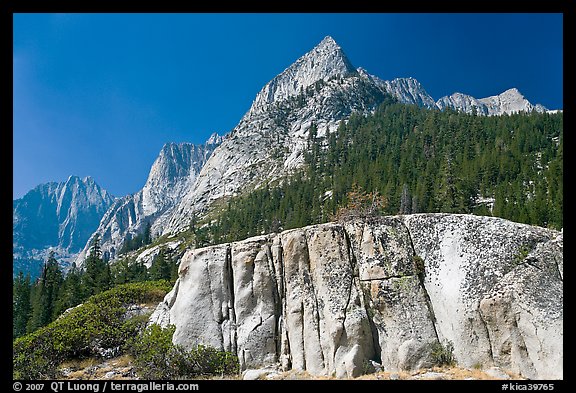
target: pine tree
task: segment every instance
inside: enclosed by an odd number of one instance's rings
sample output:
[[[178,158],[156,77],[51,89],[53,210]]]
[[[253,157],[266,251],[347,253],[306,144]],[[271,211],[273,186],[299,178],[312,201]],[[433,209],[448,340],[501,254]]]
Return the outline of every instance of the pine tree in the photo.
[[[83,297],[87,298],[100,292],[108,288],[110,281],[110,277],[108,265],[101,258],[100,237],[98,233],[96,233],[91,242],[88,256],[85,260],[85,271],[82,277],[82,287]]]
[[[55,314],[59,315],[68,309],[73,307],[79,304],[83,301],[81,283],[81,273],[74,262],[66,275],[60,288],[57,301],[55,307]]]
[[[110,289],[112,286],[113,281],[112,276],[111,269],[109,261],[101,260],[101,268],[100,273],[98,279],[98,291],[101,292]]]
[[[17,277],[13,281],[13,339],[26,334],[26,328],[31,312],[30,297],[31,289],[30,276],[28,273],[25,277],[22,271],[20,271]]]
[[[151,225],[149,220],[146,224],[143,234],[143,245],[147,245],[151,243],[152,242]]]
[[[28,320],[26,328],[26,332],[30,333],[34,331],[43,326],[44,321],[43,320],[42,310],[46,307],[45,300],[43,296],[43,278],[38,278],[31,287],[30,298],[31,309],[30,310],[30,317]],[[45,263],[42,268],[42,272],[46,271],[45,270]]]
[[[453,168],[454,167],[452,154],[446,154],[445,160],[443,161],[440,169],[439,180],[437,184],[438,189],[436,201],[436,204],[438,211],[451,213],[457,211],[457,198],[456,181]]]
[[[129,265],[129,282],[140,282],[149,280],[148,270],[142,261],[137,262],[135,261]]]
[[[121,284],[128,283],[130,279],[129,270],[130,270],[129,263],[129,258],[122,258],[115,263],[113,267],[112,275],[114,284]]]
[[[149,275],[150,279],[155,280],[159,280],[163,279],[170,280],[171,278],[171,268],[168,260],[167,259],[165,247],[161,247],[158,254],[154,259],[152,263],[151,267],[149,271]]]
[[[408,187],[406,183],[405,182],[402,189],[402,193],[400,203],[400,209],[399,213],[402,214],[410,214],[412,211],[412,199],[409,192]]]
[[[29,332],[46,325],[57,317],[55,312],[60,287],[63,281],[63,274],[59,267],[53,251],[51,251],[47,260],[43,267],[41,277],[38,279],[32,292],[32,313],[27,328]]]

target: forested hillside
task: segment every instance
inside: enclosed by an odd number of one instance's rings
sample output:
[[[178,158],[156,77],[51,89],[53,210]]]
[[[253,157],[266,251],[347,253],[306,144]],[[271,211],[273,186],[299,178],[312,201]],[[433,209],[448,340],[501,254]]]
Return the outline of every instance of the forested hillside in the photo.
[[[342,211],[368,204],[380,214],[404,214],[426,212],[467,213],[496,216],[518,222],[558,229],[563,228],[563,115],[534,113],[485,117],[454,112],[423,109],[413,105],[400,104],[390,97],[370,116],[352,115],[347,123],[342,121],[336,132],[324,133],[313,125],[308,132],[308,145],[304,167],[293,175],[222,203],[203,219],[193,221],[182,245],[192,244],[197,247],[242,239],[259,234],[279,231],[338,219]],[[176,280],[177,258],[164,248],[154,260],[150,269],[126,256],[111,265],[103,259],[96,236],[83,272],[74,267],[65,275],[52,255],[44,265],[40,279],[33,282],[21,273],[14,281],[14,338],[30,333],[56,319],[64,311],[79,304],[90,296],[123,283],[156,279]],[[144,233],[128,241],[121,255],[151,241],[148,226]]]
[[[83,269],[77,268],[75,264],[65,273],[52,252],[43,266],[40,276],[35,280],[31,280],[30,275],[25,275],[21,271],[13,280],[13,339],[17,338],[33,332],[46,325],[58,319],[65,311],[73,308],[93,296],[122,284],[149,281],[166,280],[173,284],[177,277],[177,260],[168,250],[162,249],[148,268],[141,263],[124,258],[111,265],[108,260],[102,258],[98,235],[93,240],[90,251],[90,255],[86,258]]]
[[[268,185],[243,196],[228,200],[226,204],[212,214],[206,225],[193,225],[197,246],[236,240],[259,234],[324,222],[334,218],[339,208],[348,205],[352,189],[356,196],[380,195],[384,214],[401,214],[427,212],[469,213],[502,217],[513,221],[558,229],[563,227],[563,114],[530,113],[487,117],[454,112],[423,109],[416,106],[399,104],[388,98],[372,116],[352,115],[348,122],[342,122],[337,131],[322,137],[314,126],[309,131],[306,167],[282,182]]]

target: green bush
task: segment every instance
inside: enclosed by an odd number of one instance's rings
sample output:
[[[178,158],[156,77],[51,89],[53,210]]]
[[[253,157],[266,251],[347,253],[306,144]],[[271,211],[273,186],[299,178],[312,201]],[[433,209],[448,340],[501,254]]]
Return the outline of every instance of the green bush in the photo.
[[[134,358],[134,364],[140,377],[147,379],[172,379],[180,374],[180,368],[183,362],[183,353],[176,347],[172,343],[172,338],[175,328],[173,325],[163,330],[158,324],[152,324],[139,335],[131,339],[128,344],[130,351]]]
[[[32,333],[16,339],[13,343],[13,379],[53,379],[57,377],[56,372],[57,366],[66,359],[99,355],[99,350],[116,348],[120,351],[124,349],[128,339],[136,335],[143,329],[146,319],[141,317],[124,319],[128,305],[160,301],[171,288],[167,281],[125,284],[91,297],[83,304],[69,311],[53,322]]]
[[[521,264],[523,262],[530,252],[530,249],[529,245],[525,244],[518,248],[518,250],[514,257],[514,264],[517,265]]]
[[[230,352],[226,351],[221,351],[214,348],[200,345],[186,353],[187,369],[194,374],[203,375],[231,375],[239,373],[239,364],[237,356]]]
[[[444,345],[438,341],[430,344],[430,351],[432,359],[435,365],[440,366],[452,366],[456,364],[455,358],[453,354],[454,347],[452,342],[449,341]]]
[[[159,325],[153,324],[146,329],[142,334],[130,340],[129,344],[131,353],[134,358],[134,364],[140,377],[146,379],[165,379],[188,378],[210,375],[230,375],[239,373],[239,365],[237,357],[231,353],[200,345],[189,351],[178,345],[172,344],[172,337],[176,327],[172,325],[163,329]]]

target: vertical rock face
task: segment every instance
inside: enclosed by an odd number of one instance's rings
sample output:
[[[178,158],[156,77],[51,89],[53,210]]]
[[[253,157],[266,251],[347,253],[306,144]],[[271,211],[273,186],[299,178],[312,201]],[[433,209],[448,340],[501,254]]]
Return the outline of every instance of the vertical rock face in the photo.
[[[386,218],[378,222],[368,223],[359,222],[347,225],[346,229],[352,239],[353,249],[357,259],[359,281],[367,299],[367,306],[372,316],[373,333],[379,351],[377,360],[387,369],[395,370],[400,369],[406,370],[415,369],[431,364],[429,353],[430,345],[438,341],[435,329],[433,311],[427,297],[426,291],[422,284],[422,275],[416,263],[410,234],[401,218]]]
[[[82,244],[84,248],[77,258],[76,263],[81,265],[89,248],[90,243],[95,233],[100,234],[102,250],[114,258],[128,234],[134,236],[143,231],[146,224],[150,222],[153,233],[161,232],[167,218],[168,211],[177,205],[182,197],[194,184],[201,169],[216,147],[222,142],[223,138],[214,133],[205,144],[196,145],[189,143],[168,143],[164,145],[158,157],[152,165],[148,178],[143,188],[136,193],[117,199],[104,214],[95,231],[91,232],[92,236]]]
[[[230,328],[235,325],[234,320],[234,307],[231,290],[231,278],[227,273],[227,269],[229,249],[225,247],[211,247],[202,249],[189,251],[183,256],[179,272],[179,282],[176,297],[170,310],[170,319],[175,321],[182,316],[193,317],[196,323],[184,325],[180,323],[176,324],[177,328],[174,337],[175,341],[188,347],[200,344],[209,345],[220,349],[233,350],[231,344],[235,339]]]
[[[563,375],[563,319],[562,308],[557,305],[563,305],[562,236],[545,243],[538,244],[525,258],[521,266],[505,275],[480,302],[480,313],[486,325],[491,344],[492,355],[495,361],[517,373],[521,373],[529,378],[538,378],[543,375],[551,379],[561,379]],[[532,291],[524,291],[525,287],[531,287]]]
[[[556,236],[553,231],[497,219],[489,219],[471,216],[449,215],[421,216],[416,215],[407,217],[406,224],[412,236],[415,251],[425,262],[426,275],[424,282],[434,310],[439,340],[450,341],[454,344],[454,354],[459,364],[469,368],[475,365],[488,365],[495,361],[492,338],[488,326],[499,330],[499,325],[487,324],[480,310],[480,305],[484,298],[490,295],[496,286],[506,281],[509,274],[517,274],[526,275],[525,264],[529,261],[524,254],[539,245],[544,244]],[[541,296],[532,285],[520,285],[518,296],[523,296],[529,292],[536,298]],[[549,305],[555,313],[561,312],[562,302],[561,298],[557,298]],[[527,376],[535,376],[530,370],[517,364],[517,371]],[[549,277],[554,286],[562,286],[562,281],[558,275]],[[550,374],[540,374],[546,377],[556,376],[556,370],[549,369]],[[507,301],[500,306],[511,306]],[[540,336],[537,341],[543,340],[545,336]],[[561,260],[561,254],[555,256]],[[530,308],[537,307],[536,302]]]
[[[248,239],[243,241],[187,251],[181,261],[178,282],[151,317],[151,322],[176,325],[173,342],[189,347],[203,344],[237,353],[243,369],[277,364],[286,369],[301,369],[317,375],[356,376],[364,372],[370,359],[381,363],[385,370],[407,370],[433,365],[433,345],[453,343],[455,360],[463,366],[498,366],[534,379],[562,378],[562,303],[562,234],[556,231],[514,223],[502,219],[463,215],[419,214],[410,216],[384,217],[367,222],[327,223]]]

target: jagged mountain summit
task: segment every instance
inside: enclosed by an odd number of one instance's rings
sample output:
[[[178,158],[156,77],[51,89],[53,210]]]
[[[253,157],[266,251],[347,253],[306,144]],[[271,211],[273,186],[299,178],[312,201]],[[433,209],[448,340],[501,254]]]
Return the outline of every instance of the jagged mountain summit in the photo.
[[[116,200],[104,215],[95,232],[100,235],[103,251],[107,253],[110,258],[114,258],[127,235],[133,236],[143,231],[146,224],[150,223],[152,233],[160,233],[165,224],[166,213],[177,204],[185,193],[192,188],[201,169],[216,147],[225,139],[215,132],[205,144],[199,145],[188,143],[168,143],[163,146],[158,157],[152,165],[148,178],[143,188],[135,193]],[[92,235],[77,258],[77,263],[82,264],[88,250]]]
[[[90,177],[80,178],[76,176],[70,176],[64,183],[51,182],[39,185],[21,198],[13,201],[13,273],[16,274],[20,271],[38,274],[41,263],[45,261],[50,250],[55,251],[58,255],[58,259],[65,264],[73,259],[76,254],[83,248],[86,242],[98,226],[100,220],[114,201],[113,197]]]
[[[332,37],[327,36],[314,48],[265,85],[256,97],[248,113],[250,115],[262,110],[268,109],[270,104],[283,101],[292,96],[296,96],[302,93],[308,87],[320,80],[326,80],[336,77],[345,77],[349,75],[355,75],[357,72],[348,59],[340,46],[336,43]]]
[[[498,96],[478,99],[458,93],[435,101],[415,78],[397,78],[388,82],[370,74],[364,69],[355,67],[332,37],[327,36],[317,45],[265,85],[257,95],[248,111],[240,120],[237,126],[224,137],[213,137],[203,147],[167,144],[154,164],[147,182],[141,191],[118,200],[105,215],[98,229],[102,239],[103,250],[115,255],[127,234],[135,234],[141,231],[147,222],[151,222],[154,234],[172,235],[187,229],[192,218],[203,215],[215,203],[262,186],[272,181],[279,181],[303,164],[311,125],[316,125],[318,138],[335,131],[340,121],[348,119],[353,112],[364,114],[372,113],[388,94],[405,103],[433,109],[451,108],[470,113],[474,107],[479,114],[494,115],[517,111],[546,110],[541,106],[531,104],[514,88]]]
[[[317,127],[319,137],[336,129],[340,121],[349,117],[352,112],[370,113],[384,100],[385,92],[371,80],[361,75],[352,65],[340,46],[331,37],[327,37],[314,48],[265,85],[256,97],[250,109],[231,132],[229,137],[214,152],[200,173],[196,185],[184,198],[175,211],[164,233],[173,233],[181,231],[187,227],[191,214],[203,211],[215,201],[260,186],[268,181],[285,176],[303,163],[309,130],[314,123]]]

